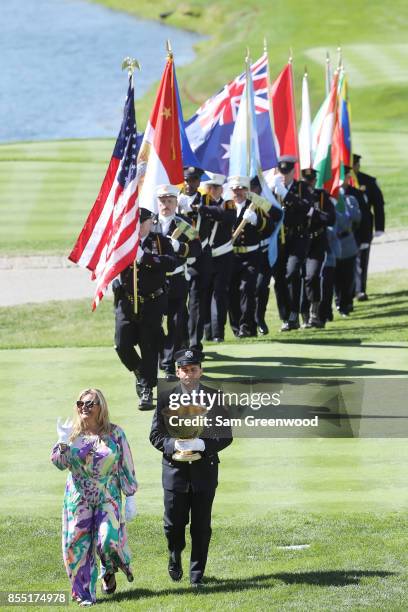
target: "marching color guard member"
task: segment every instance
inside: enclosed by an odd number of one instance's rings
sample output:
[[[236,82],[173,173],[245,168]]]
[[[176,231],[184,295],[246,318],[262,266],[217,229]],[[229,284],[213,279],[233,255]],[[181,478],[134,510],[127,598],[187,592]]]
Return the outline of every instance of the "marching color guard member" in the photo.
[[[154,230],[169,238],[175,252],[180,259],[179,264],[175,270],[167,272],[168,300],[166,315],[167,325],[167,330],[164,336],[164,344],[161,352],[160,367],[165,373],[167,380],[175,380],[175,369],[174,354],[183,347],[188,346],[188,337],[187,322],[188,318],[187,307],[188,284],[186,266],[186,258],[191,257],[198,257],[201,252],[201,246],[197,233],[186,218],[176,213],[179,190],[176,186],[168,185],[159,185],[156,191],[158,201],[159,215],[153,226]],[[174,233],[178,238],[173,238]]]
[[[168,572],[173,581],[180,581],[183,575],[181,554],[185,546],[185,528],[190,521],[191,544],[190,571],[190,582],[193,587],[202,587],[211,535],[211,517],[212,507],[218,481],[218,453],[232,443],[232,434],[229,426],[215,427],[216,415],[222,416],[224,420],[227,416],[225,410],[215,402],[213,407],[207,412],[212,427],[206,427],[199,438],[188,440],[179,440],[171,437],[166,427],[163,411],[169,407],[169,396],[177,394],[190,394],[194,391],[202,391],[212,394],[217,392],[200,384],[202,354],[196,350],[186,349],[176,353],[177,373],[180,383],[169,392],[160,394],[157,407],[153,419],[150,437],[150,441],[155,448],[163,453],[162,466],[162,481],[164,492],[164,530],[168,545],[169,555]],[[178,461],[173,457],[174,451],[198,451],[202,457],[192,462]]]
[[[140,207],[140,242],[135,264],[131,265],[120,274],[120,279],[115,279],[112,284],[115,304],[115,348],[120,359],[127,369],[135,374],[136,380],[136,390],[139,397],[139,410],[153,410],[153,388],[157,383],[158,358],[162,336],[162,320],[167,307],[166,273],[175,270],[182,262],[175,254],[169,238],[156,233],[151,232],[153,212]],[[136,352],[135,345],[139,347],[140,355]]]

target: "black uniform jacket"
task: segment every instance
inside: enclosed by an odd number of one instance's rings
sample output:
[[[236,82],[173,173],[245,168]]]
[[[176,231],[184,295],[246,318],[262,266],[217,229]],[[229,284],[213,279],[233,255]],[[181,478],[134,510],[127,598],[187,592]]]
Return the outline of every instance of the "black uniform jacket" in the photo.
[[[353,196],[357,200],[361,214],[361,221],[358,227],[354,229],[354,234],[358,245],[371,242],[373,237],[373,217],[366,194],[361,189],[348,185],[345,190],[345,194],[348,196]]]
[[[308,232],[309,220],[308,214],[313,204],[313,197],[307,185],[302,181],[293,180],[285,197],[282,202],[282,205],[285,210],[284,221],[285,228],[296,233]]]
[[[137,275],[138,295],[145,297],[166,286],[166,273],[174,270],[177,266],[183,264],[183,259],[176,257],[169,238],[156,233],[151,232],[146,236],[142,246],[144,253],[140,261],[137,265]],[[125,291],[126,295],[133,296],[133,264],[125,269],[121,274],[121,284]]]
[[[370,209],[372,208],[374,212],[375,231],[384,231],[385,225],[384,204],[384,200],[382,192],[377,182],[375,177],[369,175],[358,171],[357,178],[361,190],[366,195]]]
[[[257,218],[257,222],[255,226],[249,223],[246,224],[244,228],[234,242],[234,247],[245,246],[253,246],[259,244],[261,237],[266,235],[268,236],[272,233],[274,222],[271,215],[265,215],[261,210],[256,210]],[[233,227],[233,233],[237,228],[243,219],[244,212],[248,209],[251,204],[251,200],[247,199],[239,214],[235,210],[235,221]]]
[[[163,453],[162,466],[162,484],[164,489],[174,491],[187,492],[191,487],[193,491],[202,491],[215,489],[218,483],[218,465],[219,461],[218,452],[230,445],[232,441],[232,433],[229,426],[208,428],[204,430],[201,436],[205,443],[205,450],[201,453],[203,458],[190,463],[173,460],[172,455],[175,450],[175,438],[171,437],[166,428],[162,411],[168,407],[170,393],[182,393],[181,385],[179,384],[170,391],[161,394],[158,399],[158,403],[153,418],[150,436],[150,441],[154,447]],[[227,413],[223,407],[216,404],[208,412],[208,417],[212,419],[214,424],[217,414],[227,419]],[[216,393],[213,389],[203,386],[198,387],[208,393]]]
[[[201,254],[201,243],[198,237],[191,238],[183,232],[177,239],[180,243],[180,249],[177,254],[177,256],[182,258],[197,257]],[[166,236],[170,237],[177,228],[179,223],[184,222],[191,224],[190,220],[186,216],[176,213],[169,226]],[[153,223],[154,230],[158,233],[162,233],[159,220],[158,219]]]
[[[225,244],[231,240],[232,232],[232,228],[236,217],[234,201],[229,200],[225,201],[222,197],[218,202],[210,199],[207,205],[202,206],[200,210],[200,216],[208,218],[212,221],[211,234],[213,233],[215,223],[217,223],[216,229],[212,243],[212,247],[216,248]]]

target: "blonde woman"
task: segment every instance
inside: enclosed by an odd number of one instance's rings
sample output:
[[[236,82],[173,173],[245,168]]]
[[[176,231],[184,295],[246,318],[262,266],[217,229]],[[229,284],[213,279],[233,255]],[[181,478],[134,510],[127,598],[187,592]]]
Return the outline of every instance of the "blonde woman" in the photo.
[[[130,566],[131,558],[127,543],[126,529],[122,517],[122,493],[126,496],[125,511],[126,522],[136,516],[135,494],[137,486],[132,456],[125,434],[121,428],[110,423],[107,404],[102,392],[97,389],[86,389],[79,394],[74,410],[73,422],[57,420],[58,441],[51,452],[51,460],[57,468],[69,470],[65,492],[63,512],[63,554],[66,570],[71,583],[72,596],[82,607],[96,603],[96,585],[98,574],[96,552],[101,560],[102,593],[111,594],[116,590],[115,574],[119,568],[125,573],[129,582],[134,581]]]

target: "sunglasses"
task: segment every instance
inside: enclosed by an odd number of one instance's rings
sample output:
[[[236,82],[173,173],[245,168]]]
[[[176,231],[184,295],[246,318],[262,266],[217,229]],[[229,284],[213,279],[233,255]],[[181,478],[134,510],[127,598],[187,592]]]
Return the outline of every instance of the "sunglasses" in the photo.
[[[79,401],[76,401],[76,406],[79,408],[86,407],[84,408],[90,409],[94,406],[99,404],[100,403],[93,400],[89,400],[85,402],[81,400],[77,400]]]

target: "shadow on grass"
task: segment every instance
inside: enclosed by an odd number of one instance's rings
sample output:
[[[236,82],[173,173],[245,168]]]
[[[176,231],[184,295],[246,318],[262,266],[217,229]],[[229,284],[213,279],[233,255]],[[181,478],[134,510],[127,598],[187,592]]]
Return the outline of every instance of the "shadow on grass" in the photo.
[[[345,359],[340,356],[334,359],[329,358],[281,356],[278,349],[275,356],[265,357],[250,357],[231,355],[225,355],[210,351],[205,351],[206,359],[204,363],[205,374],[214,373],[238,377],[246,377],[250,376],[267,380],[282,377],[298,376],[318,378],[330,376],[362,376],[366,377],[375,376],[406,375],[406,370],[365,367],[377,362],[372,360],[352,359]],[[219,365],[219,362],[231,362],[231,364]],[[249,364],[249,360],[254,360],[255,364]]]
[[[359,585],[362,578],[386,578],[397,574],[397,572],[369,570],[334,570],[330,571],[300,572],[290,573],[286,572],[257,575],[245,578],[221,579],[210,576],[205,579],[205,587],[195,591],[189,586],[154,590],[141,588],[117,593],[107,598],[100,598],[99,603],[114,602],[119,602],[127,600],[165,596],[196,594],[202,595],[227,592],[237,592],[274,586],[272,581],[280,581],[286,584],[307,584],[325,587]],[[266,585],[267,581],[271,584]]]

